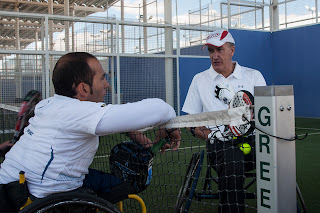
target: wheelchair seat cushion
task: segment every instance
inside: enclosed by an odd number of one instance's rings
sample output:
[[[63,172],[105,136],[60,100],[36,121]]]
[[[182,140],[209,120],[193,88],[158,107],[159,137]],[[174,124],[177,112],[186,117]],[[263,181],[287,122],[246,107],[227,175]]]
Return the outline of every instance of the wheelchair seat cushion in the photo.
[[[110,192],[106,193],[102,193],[98,194],[98,196],[104,199],[105,199],[113,204],[114,204],[125,199],[127,199],[129,194],[135,194],[137,193],[134,186],[132,184],[128,183],[122,183],[124,184],[120,184],[112,188]]]
[[[20,184],[19,181],[15,181],[7,184],[0,184],[0,198],[1,196],[0,203],[0,212],[14,212],[19,210],[26,202],[28,198],[29,194],[27,183]]]

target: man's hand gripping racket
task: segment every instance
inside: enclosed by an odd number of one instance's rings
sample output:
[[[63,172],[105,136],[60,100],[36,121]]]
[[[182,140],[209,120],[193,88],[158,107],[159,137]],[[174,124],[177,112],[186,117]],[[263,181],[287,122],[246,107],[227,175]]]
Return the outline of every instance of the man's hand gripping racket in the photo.
[[[172,151],[176,151],[180,145],[181,135],[181,130],[179,129],[161,129],[156,132],[156,137],[153,144],[155,144],[150,148],[152,149],[156,151],[156,152],[161,149],[161,152],[164,153],[166,149],[171,149]]]
[[[161,149],[162,152],[169,148],[176,151],[179,146],[181,137],[179,129],[175,129],[169,130],[160,129],[156,134],[156,138],[154,141],[154,145],[150,147],[143,147],[142,145],[132,141],[127,141],[120,143],[113,148],[109,157],[110,167],[111,173],[117,177],[121,178],[123,181],[131,183],[135,188],[137,193],[143,191],[150,183],[152,176],[152,172],[153,158],[156,153]]]
[[[228,86],[217,84],[215,90],[215,97],[219,99],[221,101],[227,105],[229,105],[235,94],[231,86],[229,84]]]

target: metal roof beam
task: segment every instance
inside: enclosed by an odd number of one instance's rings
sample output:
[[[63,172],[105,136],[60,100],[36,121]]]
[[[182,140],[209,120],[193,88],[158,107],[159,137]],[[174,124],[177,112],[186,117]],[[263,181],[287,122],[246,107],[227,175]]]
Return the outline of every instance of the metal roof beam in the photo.
[[[46,7],[47,8],[49,4],[45,2],[40,2],[26,1],[22,0],[18,1],[14,0],[0,0],[0,3],[10,3],[14,4],[18,3],[19,5],[23,4],[24,5],[31,5],[35,6]],[[74,10],[81,11],[98,12],[103,12],[106,10],[101,8],[88,6],[89,7],[83,6],[76,6],[70,5],[70,9],[73,8]],[[59,8],[64,9],[64,4],[53,4],[53,8]]]
[[[24,22],[19,22],[19,25],[22,26],[40,26],[40,23]],[[11,25],[9,26],[14,25],[14,26],[16,25],[16,21],[6,21],[0,20],[0,24],[2,24]]]
[[[22,38],[21,37],[19,41],[22,42],[26,42],[30,43],[35,41],[35,39],[31,39],[25,38],[24,39]],[[11,41],[13,42],[17,39],[15,38],[1,38],[0,36],[0,42],[3,41]]]
[[[21,27],[20,25],[19,30],[22,31],[39,31],[39,32],[41,31],[41,27]],[[54,32],[60,32],[64,30],[65,29],[64,26],[60,25],[59,26],[53,25],[54,27]],[[5,26],[0,28],[2,29],[0,30],[13,30],[13,31],[15,30],[11,27],[13,26]]]
[[[26,26],[29,26],[34,27],[29,29],[37,28],[40,28],[41,26],[41,24],[37,23],[23,22],[19,22],[20,29],[27,29]],[[12,27],[16,26],[16,23],[15,22],[7,21],[0,21],[0,24],[2,24],[6,26],[2,26],[2,30],[3,28],[4,27]],[[53,28],[64,29],[64,24],[52,24]],[[10,28],[13,30],[15,29]]]

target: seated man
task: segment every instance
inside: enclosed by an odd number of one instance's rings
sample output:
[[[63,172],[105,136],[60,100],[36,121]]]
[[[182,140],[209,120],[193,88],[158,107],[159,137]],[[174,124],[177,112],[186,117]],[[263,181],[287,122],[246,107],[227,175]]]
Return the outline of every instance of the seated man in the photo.
[[[64,55],[58,61],[53,71],[52,79],[55,91],[54,96],[41,101],[36,105],[34,117],[29,120],[29,125],[24,129],[24,134],[6,155],[5,159],[0,168],[0,184],[6,184],[19,180],[19,171],[24,171],[29,190],[33,199],[42,198],[51,194],[75,190],[83,186],[88,187],[95,191],[108,193],[113,188],[124,182],[117,177],[94,170],[88,169],[99,146],[99,136],[122,132],[128,132],[165,123],[176,116],[173,108],[160,99],[146,99],[138,102],[119,105],[108,105],[103,102],[109,85],[105,77],[105,73],[99,61],[92,55],[81,51]],[[164,148],[172,148],[176,150],[180,143],[180,135],[178,131],[174,131],[169,136],[174,143],[166,144]],[[138,140],[143,146],[148,147],[152,141],[148,140]],[[159,138],[168,136],[164,129],[158,133]]]

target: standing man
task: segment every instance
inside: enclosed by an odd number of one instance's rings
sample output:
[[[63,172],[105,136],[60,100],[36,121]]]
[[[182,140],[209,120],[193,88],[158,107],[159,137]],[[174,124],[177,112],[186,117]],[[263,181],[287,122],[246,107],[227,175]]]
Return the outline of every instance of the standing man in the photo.
[[[195,75],[190,86],[182,111],[191,114],[228,109],[228,104],[234,93],[240,90],[247,90],[253,94],[255,86],[265,86],[266,84],[263,76],[259,71],[245,67],[240,66],[237,62],[231,60],[235,52],[235,42],[230,32],[226,30],[220,29],[210,33],[204,46],[207,46],[211,62],[210,68]],[[208,141],[207,147],[207,151],[211,166],[214,168],[218,175],[218,188],[220,199],[219,212],[230,213],[244,212],[244,192],[243,188],[245,167],[247,167],[245,161],[249,160],[254,161],[254,150],[249,155],[245,155],[237,146],[240,141],[229,139],[223,136],[227,131],[223,125],[218,127],[203,127],[191,128],[190,130],[195,136]]]
[[[180,132],[175,130],[168,133],[164,130],[160,130],[155,141],[145,138],[141,134],[135,135],[136,130],[165,123],[176,116],[174,109],[161,99],[146,99],[138,102],[119,105],[107,105],[103,102],[109,85],[105,77],[105,73],[99,61],[93,55],[83,52],[67,53],[59,59],[54,69],[52,78],[56,94],[52,97],[43,100],[36,105],[34,117],[29,120],[30,125],[25,128],[23,136],[19,140],[6,155],[5,160],[0,167],[0,184],[5,184],[19,180],[19,171],[24,171],[31,195],[35,198],[42,198],[51,194],[75,190],[83,186],[91,189],[100,195],[110,195],[114,187],[123,184],[122,180],[114,176],[94,170],[88,169],[98,148],[99,142],[99,136],[123,132],[131,132],[127,134],[146,148],[162,139],[169,136],[172,143],[166,145],[162,148],[170,148],[177,149],[180,142]],[[134,193],[134,187],[128,184],[126,189],[128,193]],[[108,197],[102,197],[108,200]]]

